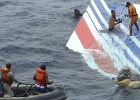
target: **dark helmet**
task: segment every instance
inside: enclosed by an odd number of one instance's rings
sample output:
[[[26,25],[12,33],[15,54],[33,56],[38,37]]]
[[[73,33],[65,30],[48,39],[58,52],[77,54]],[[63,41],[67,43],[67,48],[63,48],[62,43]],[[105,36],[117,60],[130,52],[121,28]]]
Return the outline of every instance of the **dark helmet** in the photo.
[[[128,7],[130,6],[128,5],[132,4],[130,2],[126,2],[126,5],[124,6]]]
[[[43,64],[41,64],[40,67],[42,70],[46,70],[46,66]]]
[[[11,63],[7,63],[6,66],[7,69],[11,69]]]
[[[80,10],[78,10],[77,8],[75,9],[74,10],[75,15],[80,14]]]
[[[74,12],[78,12],[80,11],[76,8],[75,10],[74,8]]]
[[[111,13],[114,13],[115,11],[116,10],[111,10]]]

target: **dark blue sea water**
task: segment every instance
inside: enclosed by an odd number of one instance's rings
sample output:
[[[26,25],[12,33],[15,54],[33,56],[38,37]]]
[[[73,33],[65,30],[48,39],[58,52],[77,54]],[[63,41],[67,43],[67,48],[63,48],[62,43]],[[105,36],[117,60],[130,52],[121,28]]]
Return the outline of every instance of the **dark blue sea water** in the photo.
[[[0,65],[5,65],[6,62],[12,62],[12,69],[16,76],[19,81],[32,83],[34,82],[32,78],[35,72],[36,67],[43,63],[47,66],[48,71],[50,80],[54,80],[54,85],[61,85],[61,84],[65,86],[68,92],[68,100],[140,100],[139,98],[140,90],[118,90],[117,86],[113,84],[113,82],[108,78],[102,75],[98,72],[88,67],[79,53],[74,52],[70,50],[65,46],[73,31],[79,20],[74,18],[73,10],[76,8],[80,9],[83,13],[86,8],[90,1],[91,0],[0,0]],[[112,1],[108,0],[107,3],[112,3]]]

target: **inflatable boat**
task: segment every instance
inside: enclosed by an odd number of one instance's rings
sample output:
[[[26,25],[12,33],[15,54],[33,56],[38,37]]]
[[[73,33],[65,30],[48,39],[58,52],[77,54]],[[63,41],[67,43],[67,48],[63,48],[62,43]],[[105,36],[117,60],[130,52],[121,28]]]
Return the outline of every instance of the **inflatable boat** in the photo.
[[[63,100],[67,99],[67,92],[64,87],[65,86],[59,85],[61,86],[49,86],[48,88],[49,92],[47,93],[34,93],[34,84],[33,84],[19,83],[21,84],[17,84],[17,86],[14,85],[13,87],[12,85],[12,89],[15,95],[15,97],[11,97],[3,92],[2,85],[0,85],[0,100]]]

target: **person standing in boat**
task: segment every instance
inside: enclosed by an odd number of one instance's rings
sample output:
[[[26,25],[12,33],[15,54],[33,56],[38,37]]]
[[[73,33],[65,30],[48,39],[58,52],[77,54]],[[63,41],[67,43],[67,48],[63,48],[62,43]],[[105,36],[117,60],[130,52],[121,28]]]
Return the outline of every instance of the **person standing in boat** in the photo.
[[[122,22],[122,20],[120,19],[116,19],[116,14],[115,10],[111,10],[111,15],[109,19],[109,30],[108,28],[109,32],[114,31],[115,26],[114,28],[114,26]]]
[[[129,2],[127,2],[126,5],[127,8],[128,6],[128,14],[125,14],[125,16],[130,18],[129,25],[129,30],[130,28],[129,32],[130,30],[130,36],[132,36],[132,26],[135,25],[137,29],[138,32],[139,30],[139,28],[137,23],[138,17],[138,15],[135,7]]]
[[[1,66],[0,68],[1,72],[1,76],[3,85],[3,88],[6,93],[12,97],[14,97],[14,94],[12,90],[11,89],[11,84],[12,86],[14,80],[15,83],[20,83],[14,76],[14,75],[11,71],[11,63],[7,63],[6,66],[7,67]]]
[[[36,68],[36,73],[33,78],[35,81],[36,82],[34,87],[35,91],[36,91],[40,93],[44,93],[48,92],[47,85],[49,85],[53,84],[53,81],[49,81],[48,78],[48,74],[46,68],[47,67],[43,64],[39,67],[41,68]]]

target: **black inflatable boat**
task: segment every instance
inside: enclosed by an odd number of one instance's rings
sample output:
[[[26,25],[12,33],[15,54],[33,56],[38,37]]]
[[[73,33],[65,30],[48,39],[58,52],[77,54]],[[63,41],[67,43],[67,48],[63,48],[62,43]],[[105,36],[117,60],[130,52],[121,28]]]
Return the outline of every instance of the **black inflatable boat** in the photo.
[[[33,88],[34,84],[30,84],[22,83],[21,84],[17,84],[17,86],[12,86],[12,90],[14,91],[15,97],[11,97],[8,95],[4,94],[4,93],[1,86],[2,86],[0,83],[0,100],[63,100],[67,99],[67,92],[64,87],[65,86],[52,86],[48,87],[49,92],[47,93],[40,94],[38,93],[34,93],[34,89]]]

